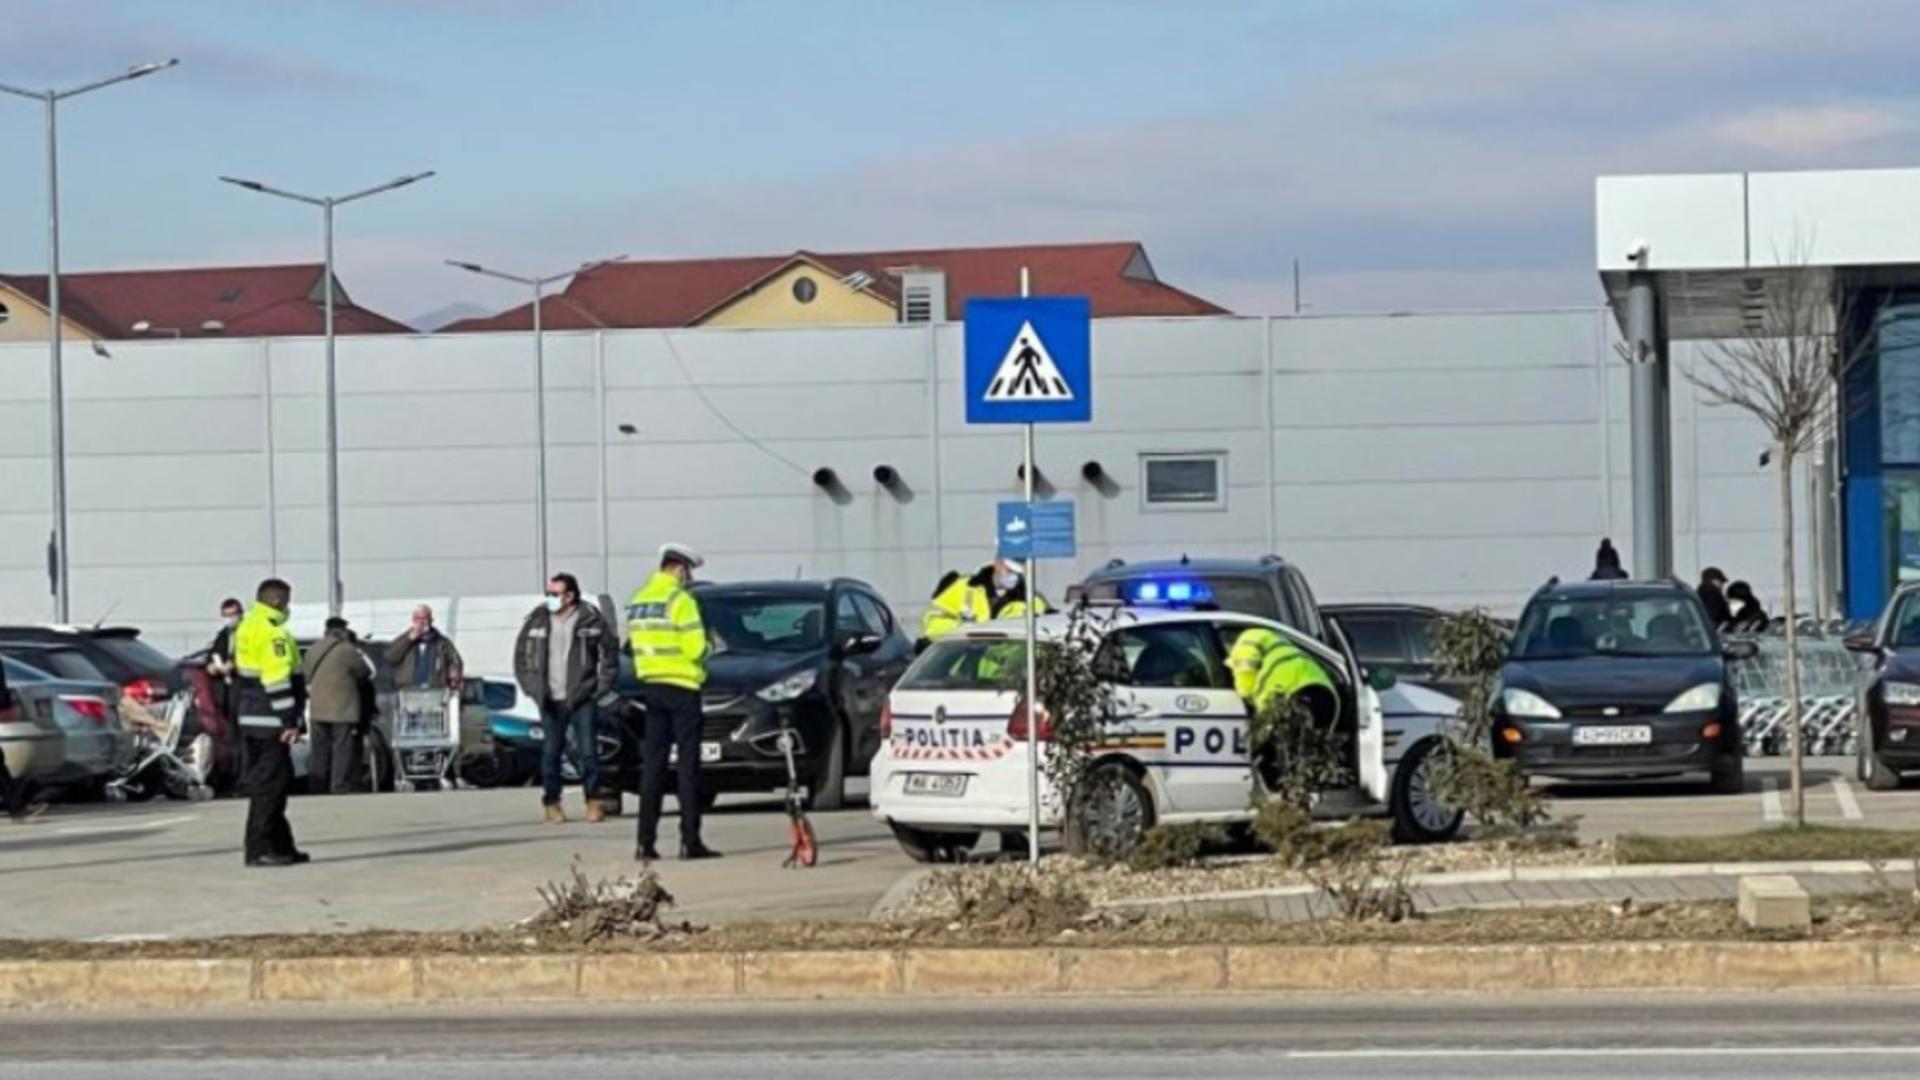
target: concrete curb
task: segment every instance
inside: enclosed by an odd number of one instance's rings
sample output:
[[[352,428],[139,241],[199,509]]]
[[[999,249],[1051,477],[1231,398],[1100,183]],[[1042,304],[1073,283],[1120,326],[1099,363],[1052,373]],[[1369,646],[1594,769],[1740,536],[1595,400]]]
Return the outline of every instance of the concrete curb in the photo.
[[[1642,864],[1547,867],[1512,866],[1485,870],[1450,872],[1416,876],[1408,880],[1409,888],[1482,884],[1581,882],[1660,879],[1686,877],[1735,877],[1758,874],[1831,875],[1869,874],[1875,871],[1896,872],[1912,869],[1913,859],[1876,862],[1863,860],[1733,863]],[[1274,897],[1303,897],[1318,894],[1318,888],[1306,882],[1259,889],[1222,891],[1112,900],[1095,905],[1102,908],[1145,911],[1157,907],[1173,907],[1192,902],[1226,902]]]
[[[291,959],[26,961],[0,963],[0,1009],[94,1009],[231,1007],[319,1003],[361,1005],[456,1002],[605,1002],[934,998],[999,996],[1305,992],[1366,994],[1481,991],[1798,990],[1886,987],[1920,988],[1920,941],[1850,942],[1632,942],[1489,946],[1364,946],[1212,945],[1122,948],[999,948],[585,955],[349,957]]]

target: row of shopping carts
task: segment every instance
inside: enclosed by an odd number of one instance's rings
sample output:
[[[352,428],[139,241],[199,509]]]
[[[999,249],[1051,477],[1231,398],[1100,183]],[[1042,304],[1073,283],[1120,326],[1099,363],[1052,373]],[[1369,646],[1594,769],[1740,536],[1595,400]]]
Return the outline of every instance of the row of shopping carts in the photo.
[[[1858,694],[1868,670],[1861,658],[1845,648],[1844,638],[1865,628],[1863,623],[1803,620],[1798,625],[1800,720],[1804,751],[1810,755],[1853,755],[1858,745]],[[1748,756],[1770,756],[1790,753],[1792,712],[1787,691],[1788,664],[1784,629],[1779,623],[1764,634],[1741,636],[1759,647],[1756,657],[1731,662],[1730,670],[1740,704],[1741,726]]]

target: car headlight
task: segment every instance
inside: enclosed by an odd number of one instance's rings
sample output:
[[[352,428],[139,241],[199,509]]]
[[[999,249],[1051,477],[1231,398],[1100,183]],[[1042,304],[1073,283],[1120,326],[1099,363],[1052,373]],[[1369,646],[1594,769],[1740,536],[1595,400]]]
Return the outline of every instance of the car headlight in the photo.
[[[1694,687],[1679,695],[1665,708],[1664,712],[1671,713],[1705,711],[1717,708],[1721,700],[1721,686],[1717,683],[1706,683]]]
[[[1501,701],[1504,709],[1510,717],[1548,719],[1559,719],[1562,714],[1557,708],[1540,696],[1530,691],[1509,687],[1502,692]]]
[[[817,681],[817,672],[812,669],[806,669],[763,688],[756,693],[759,698],[770,703],[779,703],[791,701],[813,689]]]
[[[1883,684],[1883,694],[1885,702],[1888,706],[1911,707],[1920,706],[1920,685],[1901,682],[1889,681]]]
[[[540,726],[534,725],[527,728],[527,737],[532,740],[544,740],[544,729]]]

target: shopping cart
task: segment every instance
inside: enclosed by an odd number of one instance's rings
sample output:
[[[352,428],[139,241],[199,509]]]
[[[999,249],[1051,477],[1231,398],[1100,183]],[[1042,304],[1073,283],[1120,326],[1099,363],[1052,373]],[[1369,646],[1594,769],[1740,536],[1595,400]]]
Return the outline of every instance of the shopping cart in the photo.
[[[445,790],[458,780],[455,766],[459,745],[459,697],[449,690],[407,689],[396,693],[391,718],[390,746],[393,758],[395,792],[408,792],[423,788]]]
[[[162,791],[170,797],[200,802],[212,799],[215,791],[207,782],[212,756],[211,740],[205,734],[188,744],[184,738],[193,695],[183,692],[168,698],[157,716],[143,707],[135,726],[134,753],[118,777],[108,782],[104,791],[108,801],[119,802],[147,798]]]

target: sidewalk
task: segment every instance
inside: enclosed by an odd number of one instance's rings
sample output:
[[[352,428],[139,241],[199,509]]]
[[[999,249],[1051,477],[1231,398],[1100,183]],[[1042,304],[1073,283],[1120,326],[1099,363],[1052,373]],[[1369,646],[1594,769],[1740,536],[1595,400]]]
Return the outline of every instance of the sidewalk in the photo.
[[[1420,913],[1561,906],[1630,900],[1636,904],[1736,899],[1740,877],[1758,874],[1791,874],[1815,897],[1869,893],[1880,887],[1870,862],[1849,861],[1508,868],[1421,876],[1411,880],[1416,908]],[[1267,889],[1116,901],[1101,906],[1144,915],[1202,917],[1232,914],[1289,922],[1323,918],[1332,914],[1325,893],[1308,883]],[[1900,888],[1915,885],[1911,863],[1884,864],[1886,879]]]

